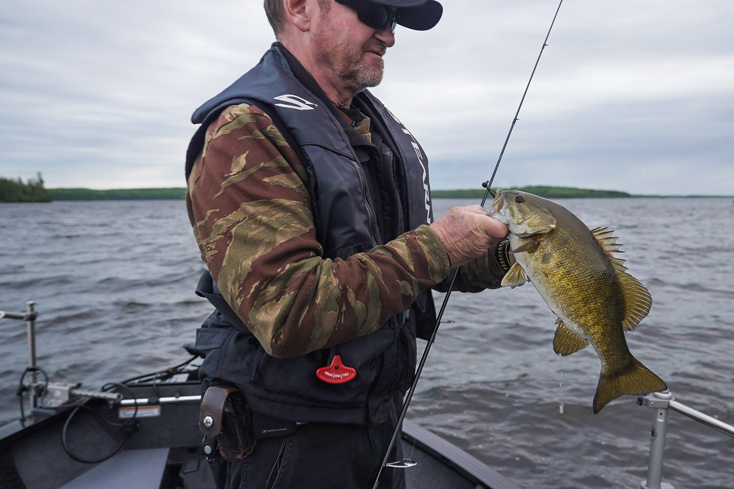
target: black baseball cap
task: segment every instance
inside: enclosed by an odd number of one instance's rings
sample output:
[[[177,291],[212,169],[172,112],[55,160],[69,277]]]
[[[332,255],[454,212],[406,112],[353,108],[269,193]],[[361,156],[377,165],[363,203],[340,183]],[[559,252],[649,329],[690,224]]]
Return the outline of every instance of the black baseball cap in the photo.
[[[395,12],[394,22],[410,29],[424,31],[433,28],[439,21],[442,15],[443,8],[437,0],[336,0],[337,2],[348,6],[357,12],[360,20],[373,27],[380,28],[387,20],[393,8]]]

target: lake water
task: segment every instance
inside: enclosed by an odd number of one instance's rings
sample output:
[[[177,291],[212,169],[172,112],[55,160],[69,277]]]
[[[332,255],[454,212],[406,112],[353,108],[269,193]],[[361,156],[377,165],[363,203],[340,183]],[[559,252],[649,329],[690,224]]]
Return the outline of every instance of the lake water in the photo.
[[[594,416],[591,407],[599,372],[599,361],[591,347],[564,359],[553,354],[554,317],[530,283],[522,287],[471,294],[453,293],[408,415],[527,488],[638,488],[646,473],[653,409],[638,406],[632,395],[616,400]],[[38,363],[54,381],[82,382],[89,388],[173,365],[188,357],[180,345],[193,341],[195,330],[210,311],[210,305],[192,293],[203,267],[188,224],[183,201],[114,201],[0,205],[0,310],[23,312],[27,300],[38,301],[37,341]],[[734,425],[734,206],[731,199],[580,199],[559,201],[591,227],[608,226],[617,231],[630,273],[647,286],[654,298],[651,313],[627,339],[632,353],[666,381],[677,400]],[[664,480],[679,488],[734,488],[734,440],[672,412],[666,447]],[[17,383],[28,359],[24,322],[0,320],[0,423],[18,417]],[[437,200],[437,216],[452,206],[477,202]]]

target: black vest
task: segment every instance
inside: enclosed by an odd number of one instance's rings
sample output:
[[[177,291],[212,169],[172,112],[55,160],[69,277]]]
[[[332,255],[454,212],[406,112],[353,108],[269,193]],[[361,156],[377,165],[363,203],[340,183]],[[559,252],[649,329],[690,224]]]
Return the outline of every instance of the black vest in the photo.
[[[253,410],[293,421],[364,423],[384,419],[396,392],[404,393],[412,381],[415,365],[415,339],[417,326],[424,338],[435,324],[435,314],[430,291],[421,294],[409,311],[392,318],[376,332],[328,349],[293,358],[279,359],[267,355],[254,337],[226,303],[209,275],[204,273],[196,292],[209,299],[218,309],[197,332],[196,347],[209,352],[199,374],[209,382],[224,381],[234,383],[243,390]],[[259,64],[195,112],[192,121],[201,125],[188,147],[186,172],[187,179],[196,158],[201,151],[207,126],[228,106],[246,102],[257,106],[268,114],[298,154],[309,175],[309,189],[317,236],[324,249],[324,258],[345,258],[383,243],[376,229],[376,210],[355,151],[330,104],[307,89],[294,75],[280,47],[276,44],[264,55]],[[395,154],[396,174],[402,190],[403,218],[399,224],[405,232],[432,220],[426,155],[407,129],[371,93],[363,92],[355,96],[355,104],[372,118],[372,127],[383,128],[381,136]],[[329,364],[335,355],[340,355],[345,365],[357,368],[357,377],[344,384],[328,384],[316,378],[316,370]]]

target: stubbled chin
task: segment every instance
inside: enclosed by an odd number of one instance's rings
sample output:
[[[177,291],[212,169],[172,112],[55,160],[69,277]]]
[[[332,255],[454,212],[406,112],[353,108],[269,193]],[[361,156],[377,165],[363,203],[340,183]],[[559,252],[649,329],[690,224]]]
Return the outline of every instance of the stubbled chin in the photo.
[[[358,69],[355,77],[358,84],[363,87],[373,87],[378,85],[382,80],[384,71],[382,59],[377,56],[378,60],[372,59],[376,56],[372,55]]]

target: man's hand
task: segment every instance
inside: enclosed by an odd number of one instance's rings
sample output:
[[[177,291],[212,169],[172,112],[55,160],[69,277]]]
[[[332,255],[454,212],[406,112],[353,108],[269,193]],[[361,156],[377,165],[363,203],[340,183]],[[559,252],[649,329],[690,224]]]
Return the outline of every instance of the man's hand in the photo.
[[[509,228],[503,223],[486,215],[486,211],[479,205],[474,205],[463,207],[454,207],[429,226],[436,233],[448,252],[452,266],[457,267],[463,265],[484,254],[491,247],[506,237]]]

